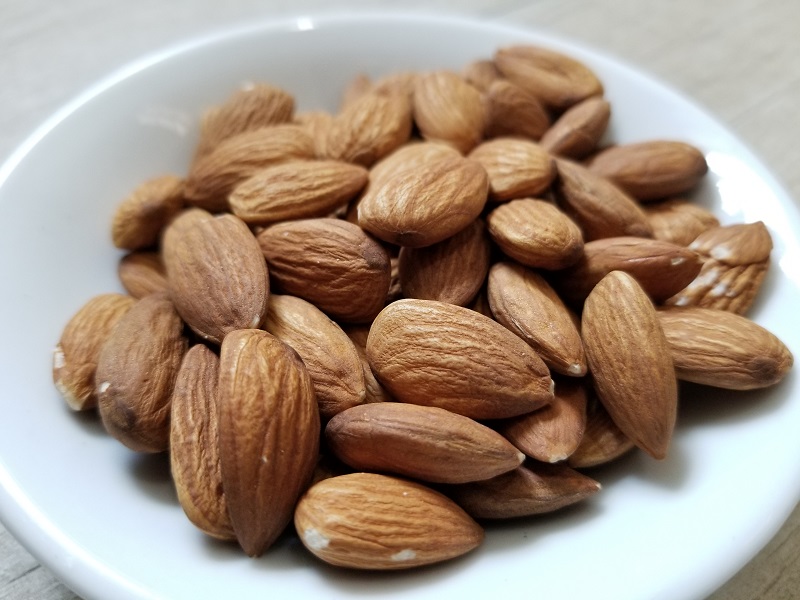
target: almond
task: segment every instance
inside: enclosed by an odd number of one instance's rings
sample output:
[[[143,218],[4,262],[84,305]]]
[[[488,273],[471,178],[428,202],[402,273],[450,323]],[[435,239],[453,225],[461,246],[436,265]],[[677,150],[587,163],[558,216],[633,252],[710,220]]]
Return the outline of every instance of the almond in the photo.
[[[229,196],[229,203],[233,213],[247,223],[253,225],[266,225],[274,222],[312,217],[321,217],[346,204],[366,185],[368,176],[366,168],[338,161],[294,161],[265,168],[236,186]]]
[[[552,382],[547,367],[533,350],[522,340],[499,324],[469,309],[441,302],[407,299],[391,303],[374,319],[367,342],[367,356],[374,373],[385,388],[398,400],[415,404],[440,407],[475,419],[505,418],[530,412],[548,403],[552,398]]]
[[[192,209],[179,216],[165,232],[162,250],[171,296],[180,315],[193,330],[204,339],[217,343],[231,330],[258,327],[263,321],[267,308],[269,289],[267,267],[257,242],[245,224],[235,216],[228,214],[214,217],[200,209]]]
[[[445,496],[420,484],[389,476],[369,473],[354,473],[323,480],[311,487],[298,504],[294,517],[295,527],[304,546],[321,560],[334,565],[358,569],[381,570],[405,569],[444,561],[464,554],[476,548],[483,540],[483,530],[459,507]]]
[[[293,122],[303,128],[313,140],[314,152],[314,157],[319,158],[324,158],[329,131],[333,123],[334,117],[331,113],[321,110],[315,111],[305,111],[296,115]]]
[[[485,116],[484,107],[480,92],[456,73],[441,70],[421,75],[416,83],[413,98],[413,114],[414,120],[424,139],[441,141],[450,144],[462,153],[467,153],[479,143],[482,138],[485,124]]]
[[[412,141],[402,146],[372,166],[369,172],[369,186],[375,187],[400,172],[423,168],[432,161],[446,157],[460,157],[459,152],[453,147],[443,143],[428,141]]]
[[[563,464],[527,464],[512,471],[489,480],[476,482],[455,486],[448,490],[449,495],[471,516],[476,519],[505,519],[522,517],[552,512],[581,501],[597,493],[601,488],[599,483]]]
[[[303,361],[311,379],[322,419],[328,419],[339,412],[363,403],[367,397],[360,358],[354,345],[342,329],[311,303],[293,296],[271,294],[265,326],[267,331],[294,349]]]
[[[602,95],[603,87],[596,75],[583,63],[555,51],[529,45],[517,45],[497,50],[494,56],[494,61],[501,73],[512,82],[538,97],[547,107],[557,110],[564,110],[588,97]]]
[[[285,293],[305,299],[333,318],[345,322],[370,322],[383,307],[390,285],[391,267],[388,253],[381,245],[353,224],[338,219],[308,219],[269,226],[258,235],[258,241],[269,265],[270,273],[278,287]]]
[[[396,95],[406,99],[411,103],[416,83],[419,77],[419,73],[412,71],[397,71],[383,76],[375,80],[373,89],[375,92],[387,95]]]
[[[136,250],[156,245],[161,232],[171,219],[179,213],[183,206],[183,180],[173,175],[164,175],[146,181],[135,188],[131,194],[121,202],[114,214],[112,222],[112,241],[117,248],[128,250]]]
[[[556,122],[542,135],[540,143],[543,148],[554,155],[577,160],[585,157],[595,150],[607,128],[610,118],[610,105],[608,101],[600,97],[592,97],[578,103],[562,114]]]
[[[590,170],[608,179],[632,196],[642,201],[661,199],[687,192],[694,188],[709,170],[701,150],[684,142],[661,140],[643,142],[613,146],[596,154],[589,163]]]
[[[388,393],[378,381],[371,369],[366,354],[366,345],[369,332],[370,326],[365,324],[359,325],[345,325],[343,329],[354,345],[361,361],[365,383],[366,393],[365,402],[370,403],[394,401]]]
[[[541,194],[548,189],[555,176],[555,166],[550,154],[537,144],[531,141],[521,139],[502,137],[483,142],[469,154],[469,158],[477,161],[485,168],[489,178],[489,199],[499,202]]]
[[[483,284],[489,269],[490,255],[490,243],[482,220],[477,219],[462,231],[443,241],[424,248],[401,248],[398,265],[400,286],[404,297],[443,301],[463,306],[470,303]]]
[[[101,349],[119,320],[128,312],[135,302],[133,298],[120,294],[102,294],[89,300],[69,319],[53,352],[52,373],[54,384],[69,407],[77,411],[93,408],[97,405],[97,398],[95,394],[95,373]]]
[[[643,210],[635,200],[604,178],[573,162],[563,159],[557,159],[558,178],[555,187],[560,207],[581,227],[586,241],[610,237],[623,236],[652,237],[652,229]]]
[[[168,290],[165,268],[159,254],[155,252],[141,251],[136,251],[122,257],[118,265],[117,274],[125,290],[132,296],[138,299],[155,292],[164,292]]]
[[[372,82],[369,76],[364,73],[359,73],[348,82],[343,91],[340,106],[340,110],[344,110],[349,105],[360,99],[363,95],[372,90],[373,86]]]
[[[187,348],[187,341],[183,334],[183,322],[172,304],[165,294],[152,294],[140,300],[119,320],[100,351],[95,378],[99,412],[106,430],[114,437],[132,450],[153,453],[167,450],[169,441],[171,397],[180,365]]]
[[[793,365],[793,357],[790,351],[776,336],[752,321],[742,316],[722,310],[694,307],[664,309],[658,312],[658,316],[671,350],[678,379],[727,389],[745,390],[767,387],[780,382]]]
[[[633,276],[654,302],[662,302],[689,284],[700,273],[701,265],[699,256],[691,250],[668,242],[634,237],[612,237],[585,243],[583,256],[576,264],[558,273],[553,284],[565,300],[575,305],[580,305],[597,283],[611,271],[623,271]]]
[[[568,458],[567,463],[572,467],[578,469],[594,467],[614,461],[634,449],[635,445],[620,429],[611,418],[602,404],[596,397],[591,397],[587,403],[587,411],[586,424],[580,444]]]
[[[511,201],[503,204],[493,210],[487,217],[488,232],[492,239],[506,255],[527,266],[553,270],[565,268],[575,263],[582,256],[584,244],[581,230],[570,218],[551,203],[541,200],[526,198]]]
[[[671,352],[652,303],[644,291],[632,276],[620,271],[612,271],[597,284],[586,300],[582,317],[582,331],[584,346],[597,395],[619,428],[639,447],[655,458],[665,458],[675,424],[677,408],[677,385]]]
[[[577,317],[572,313],[542,276],[523,266],[509,262],[499,262],[492,266],[488,279],[488,298],[492,313],[498,322],[529,344],[552,370],[565,375],[580,377],[586,374],[587,367],[583,346],[577,324]]]
[[[403,246],[416,247],[428,246],[448,238],[462,230],[479,216],[486,202],[488,193],[488,178],[485,170],[478,162],[458,157],[445,157],[432,161],[420,169],[404,170],[384,179],[376,186],[370,186],[358,205],[358,221],[360,226],[382,240]]]
[[[219,414],[219,451],[224,494],[227,499],[231,521],[239,544],[249,556],[259,556],[273,543],[291,520],[295,505],[309,483],[318,457],[320,426],[319,415],[310,378],[302,361],[292,349],[270,334],[259,330],[239,330],[227,335],[221,347],[218,410]]]
[[[485,137],[490,138],[508,136],[517,136],[538,141],[550,126],[550,117],[536,96],[508,81],[501,78],[491,83],[484,95],[484,101],[486,114]]]
[[[644,208],[653,231],[653,238],[684,246],[688,246],[703,232],[720,224],[717,218],[708,210],[682,198],[674,198],[662,202],[652,203]]]
[[[524,455],[498,433],[471,419],[440,408],[401,403],[384,402],[351,408],[336,415],[326,426],[325,435],[329,447],[338,458],[356,470],[388,472],[436,483],[462,483],[487,479],[514,469],[522,463]]]
[[[503,77],[497,68],[493,61],[484,59],[473,61],[463,68],[462,75],[464,80],[477,89],[482,92],[487,92],[492,83]]]
[[[219,358],[210,349],[202,344],[197,344],[188,350],[183,359],[176,381],[171,400],[170,451],[171,472],[180,504],[190,521],[205,533],[217,539],[228,540],[235,539],[229,516],[226,498],[223,493],[218,441],[218,416],[217,411],[218,397]]]
[[[704,231],[689,245],[689,249],[698,253],[703,261],[702,267],[696,278],[681,291],[668,300],[667,304],[678,306],[698,306],[726,310],[740,314],[746,313],[753,304],[769,267],[772,247],[772,238],[765,225],[760,222],[717,227]]]

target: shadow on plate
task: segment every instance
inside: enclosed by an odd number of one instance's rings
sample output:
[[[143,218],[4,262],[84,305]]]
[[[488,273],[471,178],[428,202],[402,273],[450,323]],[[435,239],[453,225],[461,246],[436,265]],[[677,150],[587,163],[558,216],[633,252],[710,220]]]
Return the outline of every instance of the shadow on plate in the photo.
[[[170,470],[169,454],[165,452],[156,454],[144,454],[132,452],[126,466],[136,484],[148,497],[167,504],[177,505],[178,501]]]

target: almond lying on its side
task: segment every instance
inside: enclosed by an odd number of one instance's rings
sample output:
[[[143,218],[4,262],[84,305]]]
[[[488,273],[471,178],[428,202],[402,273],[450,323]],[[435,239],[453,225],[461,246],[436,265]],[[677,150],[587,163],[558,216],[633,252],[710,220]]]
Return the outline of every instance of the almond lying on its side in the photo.
[[[169,291],[164,264],[159,253],[150,251],[135,251],[122,257],[118,263],[117,274],[120,281],[128,294],[138,299],[153,293]]]
[[[527,138],[535,141],[540,139],[550,126],[550,118],[547,112],[535,95],[504,79],[499,79],[492,82],[484,94],[484,101],[486,114],[485,137],[490,139],[497,137],[509,136]]]
[[[717,218],[709,211],[696,204],[681,198],[674,198],[660,202],[648,204],[645,209],[649,221],[653,229],[655,239],[665,241],[684,246],[688,246],[703,232],[720,224]]]
[[[117,248],[128,250],[138,250],[156,245],[163,229],[181,210],[184,202],[183,193],[183,180],[173,175],[164,175],[146,181],[138,186],[118,205],[112,220],[112,241]]]
[[[578,103],[562,114],[559,118],[542,136],[540,142],[541,146],[551,154],[575,160],[582,159],[595,150],[607,128],[610,118],[610,105],[608,101],[600,97],[592,97]]]
[[[600,401],[593,394],[587,401],[587,409],[586,424],[582,438],[578,446],[567,460],[567,464],[572,467],[578,469],[590,468],[611,462],[632,451],[637,446],[620,429],[614,422]]]
[[[486,170],[489,178],[489,199],[498,202],[539,195],[548,189],[556,174],[554,162],[549,153],[536,143],[528,140],[506,137],[502,137],[483,142],[471,151],[468,158],[478,161]]]

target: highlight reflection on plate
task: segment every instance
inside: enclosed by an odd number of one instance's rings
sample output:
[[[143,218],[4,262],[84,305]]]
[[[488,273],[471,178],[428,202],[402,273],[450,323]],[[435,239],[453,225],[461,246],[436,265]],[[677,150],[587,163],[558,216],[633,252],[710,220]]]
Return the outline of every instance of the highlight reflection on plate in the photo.
[[[204,107],[220,101],[245,80],[265,80],[295,93],[301,109],[336,106],[340,89],[359,71],[377,75],[400,69],[460,68],[470,60],[490,56],[496,47],[518,42],[537,43],[565,51],[590,65],[602,78],[614,111],[609,136],[619,142],[671,137],[693,143],[705,152],[711,171],[697,197],[726,223],[763,219],[775,239],[772,270],[751,317],[778,334],[796,355],[800,346],[794,311],[800,302],[800,220],[795,206],[759,161],[721,125],[687,100],[617,61],[570,42],[531,31],[448,18],[361,16],[268,23],[193,42],[142,60],[92,88],[48,121],[0,170],[0,201],[6,225],[0,244],[5,341],[0,347],[0,412],[5,431],[0,437],[0,515],[10,531],[74,590],[87,598],[204,597],[347,597],[355,595],[426,598],[485,597],[498,591],[547,598],[684,599],[705,597],[743,566],[775,533],[800,497],[800,449],[795,426],[800,420],[797,374],[793,373],[779,386],[765,392],[731,393],[684,385],[678,429],[668,460],[657,462],[638,452],[595,474],[605,489],[588,503],[549,516],[489,527],[486,545],[462,559],[413,572],[386,574],[352,573],[320,565],[289,533],[261,559],[249,560],[233,547],[205,539],[185,518],[172,492],[165,457],[136,456],[103,433],[95,418],[69,413],[50,382],[50,352],[67,318],[93,294],[120,289],[115,274],[117,255],[108,236],[110,217],[117,202],[140,181],[165,171],[185,172],[196,135],[196,119]]]

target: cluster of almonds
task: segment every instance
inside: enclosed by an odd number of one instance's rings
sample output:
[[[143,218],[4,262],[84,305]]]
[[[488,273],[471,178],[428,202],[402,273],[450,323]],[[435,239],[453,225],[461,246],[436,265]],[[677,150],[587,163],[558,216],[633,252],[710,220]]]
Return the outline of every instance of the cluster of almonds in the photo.
[[[601,486],[579,470],[608,462],[637,447],[658,459],[666,455],[677,416],[678,379],[740,391],[776,384],[792,366],[792,354],[775,336],[742,315],[752,304],[768,266],[772,241],[763,223],[721,226],[711,213],[679,197],[696,187],[708,169],[701,151],[685,143],[661,140],[599,148],[610,114],[600,81],[584,64],[541,48],[515,45],[470,65],[462,72],[397,73],[374,82],[360,76],[347,88],[340,111],[295,113],[293,96],[270,85],[251,85],[205,115],[196,154],[186,178],[167,175],[145,182],[120,204],[113,221],[113,243],[128,252],[118,269],[126,294],[103,294],[91,300],[68,322],[54,356],[54,382],[73,410],[97,409],[108,432],[136,452],[169,452],[179,502],[192,522],[214,538],[236,540],[248,555],[263,554],[293,519],[299,537],[310,551],[331,564],[368,569],[396,569],[437,562],[465,553],[480,544],[484,532],[475,520],[509,518],[552,511],[593,495]]]

